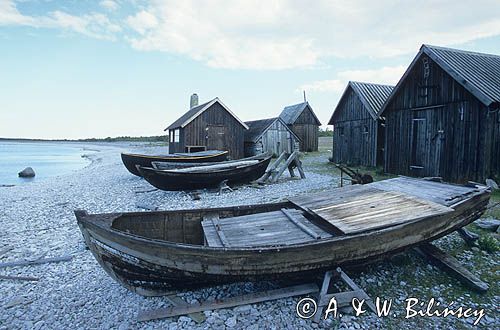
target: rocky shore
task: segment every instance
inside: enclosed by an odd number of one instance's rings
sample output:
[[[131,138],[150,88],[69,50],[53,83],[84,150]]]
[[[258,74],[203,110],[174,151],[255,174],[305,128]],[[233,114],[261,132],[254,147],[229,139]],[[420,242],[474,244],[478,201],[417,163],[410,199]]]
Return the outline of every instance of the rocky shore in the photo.
[[[0,251],[8,251],[0,256],[0,262],[72,255],[72,261],[1,269],[0,275],[38,277],[38,282],[0,280],[0,329],[192,329],[216,329],[229,328],[240,329],[353,328],[409,328],[447,329],[472,327],[473,318],[416,317],[405,320],[403,303],[409,296],[425,301],[434,297],[446,305],[453,301],[457,304],[485,310],[485,314],[478,326],[487,329],[498,328],[500,324],[498,312],[500,301],[497,283],[490,283],[491,290],[485,296],[471,292],[412,252],[402,254],[364,269],[350,272],[351,277],[373,297],[392,298],[397,310],[393,316],[382,318],[366,313],[358,317],[348,314],[338,319],[329,319],[318,324],[298,318],[294,309],[299,297],[209,312],[205,312],[206,321],[198,325],[188,317],[173,318],[141,323],[136,321],[138,311],[170,306],[163,297],[147,298],[129,292],[108,276],[85,247],[73,213],[74,209],[84,209],[91,213],[145,210],[140,208],[180,209],[223,206],[278,201],[290,196],[337,187],[339,177],[309,170],[317,162],[326,162],[328,155],[308,157],[304,161],[307,178],[303,180],[283,180],[279,183],[262,188],[242,187],[230,193],[203,192],[197,202],[184,192],[168,192],[155,190],[145,181],[128,173],[122,164],[119,154],[121,150],[141,151],[151,149],[146,145],[115,144],[88,145],[89,152],[86,156],[93,162],[86,167],[71,174],[13,187],[0,187]],[[468,249],[455,233],[440,240],[438,244],[445,250],[454,249],[457,258],[478,276],[484,277],[488,271],[490,278],[499,280],[499,252],[485,253]],[[274,288],[277,283],[263,282],[259,283],[241,283],[199,290],[181,295],[188,303]]]

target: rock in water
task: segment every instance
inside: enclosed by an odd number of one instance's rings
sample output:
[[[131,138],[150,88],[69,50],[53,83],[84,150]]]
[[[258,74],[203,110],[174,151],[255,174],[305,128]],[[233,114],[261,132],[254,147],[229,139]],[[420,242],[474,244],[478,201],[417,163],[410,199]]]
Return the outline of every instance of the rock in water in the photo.
[[[18,173],[18,176],[21,177],[35,177],[35,173],[33,169],[30,167],[26,167],[25,169]]]
[[[498,190],[499,188],[498,184],[493,180],[491,179],[486,179],[486,185],[494,190]]]

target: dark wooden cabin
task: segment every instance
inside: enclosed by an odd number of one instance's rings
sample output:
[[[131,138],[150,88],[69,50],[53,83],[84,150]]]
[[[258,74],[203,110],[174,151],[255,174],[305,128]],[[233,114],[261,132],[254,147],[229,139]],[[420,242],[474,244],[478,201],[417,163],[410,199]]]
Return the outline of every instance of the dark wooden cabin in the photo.
[[[290,153],[299,149],[299,144],[300,140],[294,132],[278,117],[274,118],[245,122],[249,128],[245,133],[245,156],[247,157],[256,155],[261,153],[268,152],[276,156],[280,155],[283,151]]]
[[[500,56],[432,46],[423,45],[381,110],[381,116],[385,117],[386,127],[385,156],[385,171],[389,173],[416,176],[439,176],[448,181],[463,182],[470,180],[481,182],[500,173]]]
[[[217,98],[200,105],[194,104],[192,108],[183,115],[168,127],[164,130],[169,132],[169,153],[182,152],[191,152],[209,150],[225,150],[229,151],[229,156],[233,159],[238,159],[244,157],[244,134],[249,127],[243,122],[226,106]]]
[[[308,102],[305,102],[285,107],[279,117],[283,120],[288,127],[300,138],[300,151],[310,152],[311,151],[318,151],[319,126],[321,126],[321,123],[315,114]]]
[[[336,163],[358,166],[358,165],[371,166],[383,165],[384,129],[383,123],[378,114],[382,106],[394,88],[393,86],[375,84],[350,81],[340,99],[328,123],[334,126],[333,137],[332,160]]]

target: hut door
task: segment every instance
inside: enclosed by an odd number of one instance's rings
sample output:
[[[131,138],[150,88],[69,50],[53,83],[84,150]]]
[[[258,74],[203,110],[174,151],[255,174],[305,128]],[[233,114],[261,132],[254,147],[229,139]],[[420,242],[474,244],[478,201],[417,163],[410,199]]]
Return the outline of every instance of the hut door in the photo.
[[[226,141],[226,133],[225,126],[221,126],[209,125],[207,127],[207,149],[210,150],[227,150],[228,148]]]
[[[427,129],[427,122],[425,118],[414,118],[412,121],[411,149],[411,159],[410,168],[411,172],[417,175],[422,175],[424,170],[425,164],[425,156],[427,153],[428,148]]]

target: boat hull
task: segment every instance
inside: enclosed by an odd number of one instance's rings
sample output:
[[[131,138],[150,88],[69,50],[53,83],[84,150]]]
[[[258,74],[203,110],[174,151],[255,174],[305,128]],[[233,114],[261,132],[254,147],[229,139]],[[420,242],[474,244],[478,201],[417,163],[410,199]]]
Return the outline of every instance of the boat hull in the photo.
[[[228,184],[236,184],[247,183],[258,179],[263,176],[272,158],[269,156],[257,163],[239,168],[209,172],[180,172],[164,170],[157,170],[153,168],[142,167],[138,167],[141,176],[152,185],[157,188],[163,190],[191,190],[217,187],[222,181],[227,180]]]
[[[391,227],[354,235],[339,236],[310,243],[285,246],[248,248],[216,248],[199,245],[171,242],[158,239],[146,239],[141,236],[107,228],[105,223],[113,219],[103,220],[102,215],[77,215],[79,225],[87,244],[95,257],[104,269],[118,282],[132,291],[142,295],[162,295],[173,291],[188,290],[199,287],[232,282],[278,279],[295,279],[313,275],[340,265],[354,265],[364,263],[371,259],[389,255],[419,244],[437,239],[454,231],[478,219],[483,213],[489,200],[489,193],[478,193],[470,198],[453,205],[453,213],[425,218]],[[276,210],[286,207],[294,207],[291,203],[281,203],[255,206],[206,210],[152,212],[150,216],[171,217],[185,217],[186,221],[183,225],[187,230],[201,225],[198,218],[207,212],[217,212],[222,216],[232,216]],[[189,238],[197,241],[201,238]]]
[[[160,155],[156,156],[137,154],[121,153],[121,158],[123,163],[129,172],[137,176],[141,176],[137,168],[137,166],[151,167],[153,161],[160,161],[172,163],[172,162],[187,163],[206,163],[219,162],[227,160],[228,152],[226,151],[221,151],[208,155],[202,155],[207,152],[184,154],[180,154]]]

